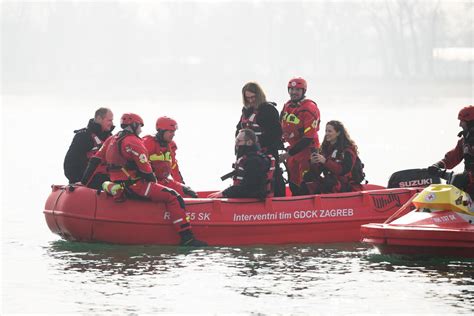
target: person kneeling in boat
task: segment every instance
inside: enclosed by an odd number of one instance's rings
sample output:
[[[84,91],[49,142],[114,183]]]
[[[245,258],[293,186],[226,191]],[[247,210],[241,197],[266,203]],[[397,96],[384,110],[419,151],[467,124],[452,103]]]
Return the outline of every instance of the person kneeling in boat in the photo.
[[[143,139],[144,144],[149,154],[149,159],[159,184],[170,188],[178,192],[180,195],[194,198],[198,197],[196,192],[184,184],[184,181],[179,169],[178,162],[176,159],[176,154],[177,146],[173,139],[178,128],[178,123],[173,119],[165,116],[163,117],[159,117],[156,122],[156,128],[157,132],[155,136],[149,135],[145,136]]]
[[[270,155],[265,155],[261,153],[257,142],[257,138],[254,131],[250,129],[241,129],[235,140],[235,145],[237,160],[234,166],[234,171],[230,174],[233,178],[233,185],[224,190],[210,194],[208,197],[213,198],[257,198],[262,199],[273,196],[273,174],[275,167],[275,159]]]
[[[356,144],[350,137],[346,129],[342,123],[334,120],[327,123],[325,132],[326,132],[324,140],[322,144],[320,154],[316,151],[312,153],[310,171],[305,174],[302,188],[305,194],[333,193],[342,192],[360,191],[362,188],[360,181],[355,180],[353,176],[353,169],[356,163],[358,153],[358,149]]]
[[[462,129],[462,131],[458,133],[458,137],[461,137],[456,144],[455,148],[446,153],[443,159],[428,167],[428,172],[432,175],[441,176],[445,171],[441,169],[453,169],[464,160],[464,171],[455,175],[452,181],[452,184],[461,190],[467,192],[471,197],[474,197],[474,107],[471,105],[461,109],[458,114],[458,118],[460,121],[459,125]]]
[[[87,182],[89,177],[93,172],[97,164],[96,160],[103,161],[107,163],[111,181],[107,181],[103,183],[102,188],[108,193],[114,196],[116,200],[120,201],[124,194],[134,197],[147,198],[154,202],[164,202],[169,212],[175,228],[181,237],[181,245],[192,246],[206,246],[207,244],[196,239],[192,232],[189,218],[186,213],[184,200],[176,191],[156,183],[156,178],[153,172],[152,167],[148,159],[148,153],[139,135],[144,124],[142,118],[136,114],[130,113],[125,113],[121,118],[121,126],[123,130],[108,139],[90,162],[82,180],[83,183]]]
[[[99,150],[107,138],[111,137],[113,128],[113,114],[111,110],[107,108],[101,107],[95,111],[94,118],[90,119],[86,128],[81,129],[74,131],[75,135],[65,157],[63,165],[64,169],[64,173],[70,184],[76,183],[80,181],[91,157]],[[109,180],[105,164],[98,167],[95,173],[86,184],[89,188],[99,189],[104,181]]]

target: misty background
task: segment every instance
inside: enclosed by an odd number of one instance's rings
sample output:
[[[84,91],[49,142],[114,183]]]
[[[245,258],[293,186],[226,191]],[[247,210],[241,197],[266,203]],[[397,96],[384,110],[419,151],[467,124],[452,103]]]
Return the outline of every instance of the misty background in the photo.
[[[2,1],[2,88],[4,94],[64,94],[76,97],[103,95],[117,97],[158,96],[186,102],[197,98],[204,100],[228,99],[238,93],[241,86],[250,79],[261,82],[269,97],[281,102],[287,98],[285,84],[294,75],[304,76],[309,82],[308,94],[317,100],[328,95],[356,95],[379,94],[390,96],[403,94],[450,95],[472,95],[473,54],[473,22],[474,6],[472,1],[440,0],[388,0],[370,1],[354,0],[350,1],[76,1]],[[438,84],[446,85],[441,91],[434,87]]]
[[[144,135],[154,133],[155,118],[163,115],[172,116],[180,123],[176,139],[179,147],[178,158],[185,180],[196,189],[219,189],[229,184],[220,183],[219,176],[229,171],[233,160],[234,132],[241,108],[241,88],[248,80],[261,83],[269,101],[277,101],[279,112],[288,99],[287,82],[293,76],[303,76],[308,82],[307,96],[317,102],[322,116],[320,139],[324,136],[325,123],[333,118],[344,122],[357,144],[370,182],[385,185],[391,173],[401,169],[424,167],[442,158],[445,152],[455,145],[458,128],[457,113],[461,107],[473,103],[473,20],[474,6],[472,1],[359,0],[348,1],[1,1],[2,163],[4,196],[14,196],[15,188],[11,181],[17,181],[35,191],[39,188],[44,199],[51,183],[66,183],[61,166],[75,130],[83,127],[99,106],[108,106],[114,111],[116,126],[122,113],[134,111],[145,119]],[[35,153],[34,164],[30,160],[30,153]],[[22,180],[37,175],[25,184]],[[23,142],[28,140],[28,150]]]
[[[386,185],[391,174],[397,170],[426,167],[442,158],[447,151],[455,146],[460,129],[457,114],[462,107],[473,103],[473,73],[474,53],[473,26],[474,6],[472,0],[284,1],[0,1],[1,70],[0,189],[2,232],[2,313],[51,313],[52,307],[56,312],[90,314],[92,305],[97,311],[116,310],[156,313],[156,308],[172,312],[193,306],[194,310],[209,312],[210,301],[214,311],[247,312],[252,309],[266,313],[322,308],[317,291],[321,284],[327,288],[328,303],[337,302],[336,310],[352,311],[356,300],[371,309],[410,313],[414,311],[453,313],[472,307],[465,300],[467,285],[457,286],[458,279],[442,278],[443,297],[437,296],[440,283],[433,282],[433,268],[409,270],[405,274],[359,274],[362,269],[350,256],[333,255],[336,261],[323,260],[335,274],[324,274],[323,281],[305,296],[294,291],[301,281],[313,285],[305,276],[287,282],[244,278],[242,288],[263,286],[270,293],[289,287],[282,295],[247,297],[241,295],[240,284],[235,285],[232,264],[237,261],[231,254],[231,264],[217,267],[216,277],[199,270],[177,269],[166,279],[162,273],[118,280],[114,268],[111,280],[100,268],[112,264],[92,256],[90,269],[98,273],[70,273],[69,264],[84,261],[66,249],[54,249],[59,237],[49,232],[42,212],[51,184],[65,184],[63,160],[76,129],[84,128],[98,106],[108,106],[114,113],[116,126],[123,112],[136,112],[145,119],[143,134],[153,134],[156,118],[165,115],[175,118],[180,126],[175,137],[178,147],[177,158],[186,183],[196,190],[224,189],[231,181],[221,182],[219,177],[230,171],[234,156],[234,131],[242,108],[241,89],[247,81],[258,81],[265,90],[268,100],[277,102],[279,112],[288,99],[287,84],[291,77],[300,76],[308,81],[307,96],[317,102],[322,116],[320,135],[322,140],[326,121],[337,119],[343,122],[358,145],[367,176],[371,183]],[[412,301],[399,305],[400,296],[384,296],[386,284]],[[333,270],[343,260],[356,272],[355,282],[347,278],[347,270]],[[283,258],[300,258],[285,250],[275,259],[280,267]],[[215,251],[203,265],[213,265],[220,255]],[[143,305],[143,299],[151,299],[159,304]],[[191,299],[191,304],[181,304],[182,296]],[[202,288],[202,279],[215,287]],[[138,302],[142,309],[127,309]],[[324,283],[328,277],[341,283]],[[452,265],[459,275],[463,275],[458,265]],[[422,269],[430,273],[423,277],[419,274]],[[422,288],[418,283],[422,277],[426,280]],[[124,247],[125,259],[131,256]],[[374,279],[389,281],[378,284]],[[338,298],[350,296],[346,302]],[[130,293],[138,293],[138,300]]]

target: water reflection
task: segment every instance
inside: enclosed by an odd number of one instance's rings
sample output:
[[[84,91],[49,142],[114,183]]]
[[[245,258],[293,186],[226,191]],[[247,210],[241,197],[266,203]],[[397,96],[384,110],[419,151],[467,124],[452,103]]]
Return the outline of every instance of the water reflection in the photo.
[[[472,311],[474,296],[474,262],[443,259],[422,260],[376,254],[372,249],[356,244],[255,247],[222,247],[195,249],[165,246],[123,246],[56,241],[49,244],[46,253],[53,270],[63,270],[60,277],[82,282],[93,288],[100,284],[107,284],[107,287],[99,287],[95,292],[107,297],[129,297],[132,293],[141,292],[144,297],[161,299],[159,305],[151,307],[141,306],[131,310],[138,313],[173,312],[187,312],[176,308],[181,296],[190,294],[190,288],[200,289],[191,292],[193,297],[197,296],[197,305],[204,304],[208,295],[223,303],[215,305],[210,311],[279,313],[292,312],[291,306],[295,304],[307,308],[317,304],[320,312],[351,312],[353,305],[340,303],[336,306],[319,306],[317,301],[356,300],[372,308],[361,311],[381,310],[392,303],[393,312],[429,312],[432,303],[441,304],[440,312],[465,312]],[[269,302],[277,301],[288,306],[287,310],[269,306],[264,307],[254,303],[256,298]],[[409,301],[407,307],[398,305],[400,294]],[[220,309],[231,304],[231,310]],[[99,300],[95,308],[101,308]],[[389,298],[385,293],[394,293]],[[119,298],[116,307],[121,305]]]
[[[126,246],[97,243],[89,243],[71,242],[59,240],[51,243],[47,251],[47,255],[58,260],[65,271],[86,272],[99,272],[112,275],[113,274],[133,275],[154,274],[165,272],[171,269],[183,267],[179,259],[183,256],[204,251],[201,249],[194,249],[178,247],[152,246]]]

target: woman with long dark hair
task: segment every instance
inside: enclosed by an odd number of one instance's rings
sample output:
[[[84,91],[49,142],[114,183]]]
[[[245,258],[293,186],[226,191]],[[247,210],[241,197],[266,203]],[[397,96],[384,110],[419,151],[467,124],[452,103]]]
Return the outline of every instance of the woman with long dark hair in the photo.
[[[253,130],[257,136],[259,145],[263,153],[272,155],[276,161],[276,165],[274,175],[274,196],[285,196],[285,186],[281,170],[278,163],[278,150],[283,148],[282,139],[282,131],[279,119],[279,114],[276,108],[276,103],[272,102],[267,102],[265,94],[263,90],[257,82],[247,82],[242,89],[242,97],[243,105],[241,117],[236,127],[236,136],[241,129],[248,128]]]
[[[321,153],[312,153],[310,171],[304,176],[304,182],[302,186],[305,190],[307,194],[313,194],[360,191],[362,188],[361,184],[354,180],[353,171],[358,155],[358,147],[351,138],[347,130],[340,121],[333,120],[327,123],[326,127],[324,140],[321,146]]]

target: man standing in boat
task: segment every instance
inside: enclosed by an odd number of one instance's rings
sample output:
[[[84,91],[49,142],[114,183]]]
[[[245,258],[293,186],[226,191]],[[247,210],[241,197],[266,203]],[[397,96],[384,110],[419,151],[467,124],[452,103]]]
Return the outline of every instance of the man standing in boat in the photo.
[[[273,174],[275,167],[275,159],[270,155],[266,155],[260,152],[257,142],[257,138],[254,131],[250,129],[242,129],[238,134],[235,140],[235,144],[237,160],[234,166],[234,171],[230,174],[233,178],[233,185],[224,190],[210,194],[208,197],[213,198],[257,198],[262,199],[273,196]]]
[[[267,102],[265,94],[263,90],[257,82],[247,82],[242,89],[242,95],[243,105],[241,117],[236,127],[235,137],[241,129],[248,128],[253,130],[257,136],[257,140],[261,148],[262,152],[272,155],[276,159],[274,177],[274,195],[278,197],[285,196],[285,185],[281,169],[278,162],[278,150],[283,148],[282,139],[282,131],[278,111],[274,102]]]
[[[179,169],[178,163],[176,156],[177,145],[173,140],[175,133],[178,128],[178,123],[173,119],[165,116],[157,118],[156,127],[157,132],[154,136],[148,135],[143,138],[144,145],[149,154],[149,159],[159,184],[170,188],[176,191],[181,195],[196,198],[198,197],[196,192],[184,184],[183,178]]]
[[[460,110],[458,117],[460,121],[459,126],[463,129],[458,135],[459,139],[455,148],[446,153],[443,159],[428,167],[428,172],[433,175],[439,175],[442,169],[452,169],[464,160],[464,173],[456,174],[453,179],[452,184],[458,188],[468,193],[472,199],[474,196],[474,107],[471,105]]]
[[[89,159],[99,150],[106,139],[112,135],[113,125],[113,114],[111,110],[102,106],[95,113],[94,118],[90,119],[86,128],[74,131],[75,135],[65,157],[63,166],[65,175],[70,183],[75,183],[80,181],[87,166]],[[96,169],[96,172],[87,185],[92,188],[96,189],[100,188],[103,182],[109,179],[105,164]]]
[[[307,84],[303,78],[294,78],[289,81],[288,86],[288,92],[290,96],[290,100],[286,102],[280,116],[283,134],[283,140],[289,144],[287,152],[280,155],[280,162],[286,161],[289,185],[293,195],[297,195],[302,194],[300,187],[303,180],[303,175],[309,170],[310,166],[311,153],[313,148],[319,148],[318,132],[320,121],[320,113],[317,104],[313,101],[306,98]]]
[[[152,167],[148,159],[148,153],[139,135],[144,124],[142,118],[136,114],[130,113],[124,113],[121,118],[121,127],[123,130],[108,139],[101,148],[91,160],[85,173],[82,182],[87,183],[88,179],[94,171],[96,166],[101,162],[106,162],[111,181],[104,182],[102,188],[108,193],[114,196],[116,200],[120,201],[125,193],[131,196],[146,198],[154,202],[164,202],[170,214],[172,222],[181,238],[181,245],[188,246],[206,246],[207,244],[196,239],[193,234],[189,218],[185,212],[185,203],[181,196],[175,191],[156,183],[156,178],[153,172]]]

